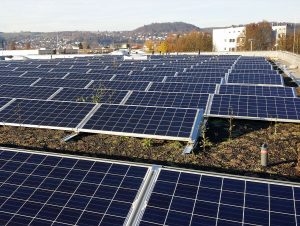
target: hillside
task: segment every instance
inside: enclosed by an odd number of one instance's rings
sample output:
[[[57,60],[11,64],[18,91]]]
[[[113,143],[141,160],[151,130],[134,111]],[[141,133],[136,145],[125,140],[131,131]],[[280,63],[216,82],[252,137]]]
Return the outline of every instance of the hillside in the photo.
[[[177,33],[184,33],[189,32],[195,30],[200,30],[200,28],[194,25],[182,22],[174,22],[172,23],[154,23],[140,27],[132,31],[134,33]]]

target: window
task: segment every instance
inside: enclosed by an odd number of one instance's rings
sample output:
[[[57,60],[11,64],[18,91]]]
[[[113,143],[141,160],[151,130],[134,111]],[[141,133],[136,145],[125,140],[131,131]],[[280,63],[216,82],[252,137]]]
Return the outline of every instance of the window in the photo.
[[[227,39],[224,39],[224,42],[227,42]]]

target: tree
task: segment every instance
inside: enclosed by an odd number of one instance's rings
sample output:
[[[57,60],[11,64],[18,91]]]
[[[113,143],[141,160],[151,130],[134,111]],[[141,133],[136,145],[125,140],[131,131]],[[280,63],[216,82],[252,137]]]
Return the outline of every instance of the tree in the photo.
[[[277,50],[287,50],[287,38],[286,36],[282,36],[278,39],[277,44]]]
[[[7,49],[12,50],[16,50],[16,43],[17,42],[13,41],[9,43],[9,48]]]
[[[148,51],[151,52],[154,50],[154,42],[151,40],[147,40],[144,45],[145,45]]]
[[[159,45],[157,51],[163,53],[167,53],[168,49],[168,46],[166,41],[162,41]]]
[[[88,49],[89,45],[90,44],[86,41],[85,41],[83,42],[82,43],[83,49]]]
[[[252,50],[270,50],[272,49],[274,45],[274,41],[273,36],[272,27],[270,23],[266,21],[264,21],[257,23],[253,23],[246,25],[245,38],[244,42],[244,46],[241,46],[241,50],[251,50],[251,41],[252,43]]]
[[[78,48],[80,49],[83,49],[83,46],[81,42],[78,44]]]
[[[208,51],[212,51],[212,37],[210,34],[202,32],[194,31],[191,32],[186,34],[180,35],[169,35],[163,42],[159,43],[158,48],[155,50],[163,53],[168,52],[189,52]],[[144,43],[148,45],[150,43]]]
[[[30,42],[26,42],[25,44],[25,48],[26,50],[30,50],[31,48],[31,43]]]
[[[300,52],[300,29],[298,29],[295,33],[295,38],[294,37],[294,33],[289,33],[285,36],[280,37],[277,43],[278,45],[278,50],[294,52],[293,51],[294,48],[295,53],[299,54]],[[294,42],[295,39],[295,43]]]

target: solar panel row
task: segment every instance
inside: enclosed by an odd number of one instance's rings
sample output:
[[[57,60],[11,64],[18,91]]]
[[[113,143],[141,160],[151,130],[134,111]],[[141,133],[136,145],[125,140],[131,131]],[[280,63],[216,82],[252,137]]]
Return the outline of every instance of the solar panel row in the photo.
[[[152,105],[157,107],[196,108],[200,107],[205,109],[208,101],[208,94],[233,94],[238,98],[243,95],[292,97],[296,94],[292,88],[264,86],[252,86],[244,84],[262,84],[283,86],[282,77],[270,68],[270,64],[263,58],[252,58],[233,56],[219,56],[215,57],[207,56],[191,57],[185,56],[175,57],[156,57],[157,60],[144,62],[140,61],[125,62],[112,57],[108,60],[104,58],[98,59],[91,58],[87,59],[63,59],[54,63],[50,61],[39,61],[11,63],[10,67],[20,70],[44,70],[44,72],[36,71],[28,71],[21,77],[3,77],[0,84],[26,85],[31,87],[20,86],[15,88],[7,85],[3,85],[0,95],[4,97],[19,98],[29,98],[46,99],[50,98],[54,100],[118,104],[122,103],[147,106]],[[121,69],[121,65],[145,67],[143,71],[135,70],[129,75],[125,74],[133,69]],[[187,65],[193,66],[187,70],[197,72],[183,72],[174,74],[174,69],[185,67]],[[225,77],[225,72],[215,72],[230,68],[234,63],[234,70]],[[285,112],[295,112],[290,105],[284,105]],[[215,85],[223,82],[223,76],[231,85]],[[257,74],[253,72],[265,71],[269,74]],[[275,105],[276,111],[281,112],[279,105]],[[92,71],[102,73],[93,75]],[[114,75],[108,73],[126,73]],[[58,77],[65,79],[48,79]],[[253,113],[246,110],[249,115],[253,115]],[[54,72],[60,69],[65,72]],[[278,119],[286,120],[286,116]],[[273,110],[267,113],[273,115]],[[95,59],[95,63],[88,61]],[[281,117],[283,113],[275,115]],[[211,99],[216,100],[218,95]],[[52,72],[47,72],[50,67]],[[45,78],[47,73],[50,78]],[[213,106],[209,101],[209,106]]]
[[[119,105],[114,105],[102,104],[99,109],[95,112],[82,128],[81,131],[86,132],[97,132],[101,131],[101,133],[121,135],[129,135],[139,137],[143,137],[162,138],[174,140],[191,141],[194,128],[194,123],[199,114],[198,110],[194,109],[174,108],[153,107],[145,106]]]
[[[163,168],[159,166],[154,167],[86,158],[29,151],[0,148],[0,225],[131,225],[173,225],[177,226],[190,225],[273,225],[297,225],[300,219],[299,214],[300,189],[299,185],[225,175],[213,174],[202,172],[198,173],[185,170]],[[150,181],[148,185],[145,181]]]
[[[229,74],[227,83],[244,84],[257,84],[272,85],[276,85],[283,86],[283,80],[281,76],[282,75],[275,75],[259,74],[261,75],[253,74]]]
[[[215,94],[212,101],[211,108],[207,115],[211,117],[225,117],[244,118],[277,121],[290,121],[299,122],[300,118],[300,98],[287,98],[277,97],[255,96],[222,95]]]
[[[129,135],[139,137],[151,137],[161,139],[170,139],[186,141],[192,141],[192,134],[196,127],[195,123],[195,119],[199,117],[198,109],[157,107],[107,104],[97,105],[92,103],[52,101],[23,99],[16,99],[0,111],[0,124],[5,125],[46,128],[54,129],[73,130],[85,132],[102,133],[120,135]],[[5,98],[1,100],[3,106],[11,100]]]
[[[268,96],[289,97],[295,97],[294,90],[294,88],[290,87],[282,87],[262,86],[258,86],[252,85],[254,86],[244,85],[220,85],[219,94],[226,94],[245,95],[264,96]]]

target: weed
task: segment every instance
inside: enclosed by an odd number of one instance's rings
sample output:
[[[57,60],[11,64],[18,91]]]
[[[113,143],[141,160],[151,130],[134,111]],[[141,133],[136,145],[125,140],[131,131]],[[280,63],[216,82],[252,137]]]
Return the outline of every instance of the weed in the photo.
[[[209,148],[213,146],[213,143],[212,143],[207,135],[207,129],[206,124],[203,123],[201,126],[201,135],[202,139],[200,145],[200,147],[202,147],[204,152],[206,152],[207,148]]]
[[[232,138],[234,128],[235,126],[233,121],[234,117],[234,113],[232,107],[230,107],[229,110],[230,116],[229,120],[228,135],[228,140],[231,141],[233,137]]]
[[[152,152],[151,147],[153,146],[153,142],[152,139],[146,138],[142,140],[142,144],[143,148],[147,150],[148,154],[148,158],[151,159],[152,157]]]

